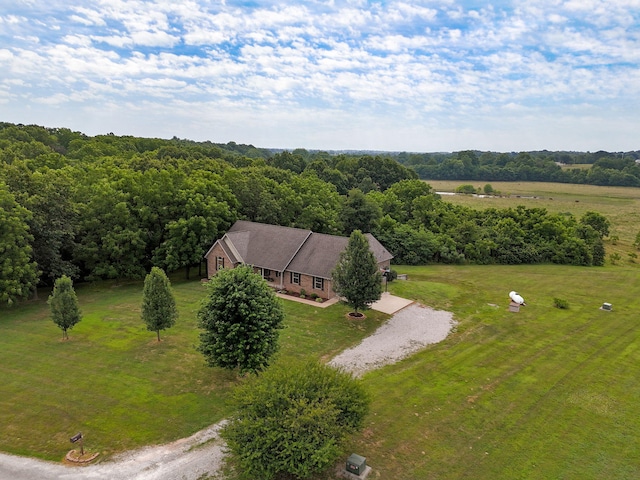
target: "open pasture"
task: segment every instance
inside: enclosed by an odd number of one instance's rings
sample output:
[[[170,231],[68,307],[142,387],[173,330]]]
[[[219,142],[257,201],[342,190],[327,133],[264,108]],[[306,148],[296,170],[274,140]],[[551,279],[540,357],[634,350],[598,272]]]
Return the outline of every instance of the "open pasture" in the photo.
[[[627,253],[635,250],[632,246],[636,235],[640,230],[640,188],[630,187],[617,187],[535,182],[490,182],[462,180],[458,181],[426,181],[437,192],[454,192],[457,187],[464,184],[471,184],[481,191],[488,182],[496,192],[494,196],[480,197],[469,195],[441,195],[444,201],[479,209],[488,208],[505,208],[523,205],[528,208],[544,208],[553,213],[570,213],[578,217],[589,211],[596,211],[606,216],[611,222],[609,241],[605,240],[607,254],[618,251],[626,261]],[[618,240],[610,241],[614,236],[618,236]]]
[[[446,340],[399,363],[368,374],[363,379],[374,400],[364,431],[352,437],[348,449],[366,456],[381,478],[408,479],[633,478],[640,463],[640,381],[640,270],[634,265],[597,267],[535,266],[438,266],[398,267],[410,280],[390,283],[391,292],[455,314],[458,326]],[[194,316],[204,289],[199,282],[174,282],[182,319],[157,343],[153,332],[144,331],[138,313],[141,285],[103,283],[77,289],[85,317],[65,343],[49,318],[43,301],[3,311],[0,326],[0,371],[2,375],[0,415],[1,450],[58,460],[70,446],[67,438],[78,430],[85,432],[87,445],[106,454],[142,445],[178,439],[227,416],[229,388],[242,380],[221,370],[207,368],[194,348],[197,341]],[[282,351],[279,361],[305,356],[327,359],[371,333],[387,316],[370,311],[364,323],[345,320],[346,307],[338,305],[323,309],[286,301],[287,327],[282,333]],[[507,312],[507,293],[517,289],[528,303],[519,313]],[[555,296],[568,301],[570,308],[563,311],[552,306]],[[599,310],[602,302],[613,303],[613,312]]]
[[[587,170],[593,167],[593,164],[562,164],[561,166],[562,170],[570,170],[574,169]]]

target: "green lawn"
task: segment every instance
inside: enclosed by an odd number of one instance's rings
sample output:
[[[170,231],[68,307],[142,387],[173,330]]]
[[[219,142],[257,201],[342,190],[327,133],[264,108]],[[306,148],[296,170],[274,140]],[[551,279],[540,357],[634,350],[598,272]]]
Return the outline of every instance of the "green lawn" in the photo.
[[[84,318],[70,333],[70,340],[63,342],[61,332],[50,319],[45,292],[41,292],[39,301],[0,311],[0,451],[58,460],[70,449],[69,437],[82,430],[86,446],[107,455],[119,451],[153,443],[161,443],[184,437],[225,417],[229,412],[227,401],[230,388],[240,380],[236,376],[223,370],[205,366],[203,357],[194,349],[199,341],[195,315],[206,291],[199,281],[175,281],[173,285],[180,314],[176,326],[161,333],[162,341],[158,344],[154,332],[147,332],[140,317],[142,282],[115,283],[105,282],[76,288]],[[286,327],[281,333],[282,348],[278,358],[313,356],[317,358],[328,358],[372,332],[387,316],[374,313],[364,322],[352,323],[345,319],[346,307],[336,306],[327,310],[285,301]]]
[[[409,281],[392,283],[393,292],[454,312],[460,324],[448,339],[398,364],[367,375],[364,379],[374,394],[373,411],[364,434],[353,440],[352,450],[366,456],[382,478],[407,479],[636,479],[640,472],[640,322],[640,269],[629,267],[586,268],[553,266],[435,266],[398,269],[409,275]],[[514,289],[521,293],[529,304],[518,313],[507,312],[508,292]],[[552,305],[554,296],[568,300],[570,309],[561,311]],[[613,312],[598,309],[604,301],[614,304]]]
[[[374,400],[364,431],[352,437],[347,450],[365,455],[379,478],[407,479],[627,479],[636,477],[640,463],[640,316],[640,269],[633,265],[586,268],[559,266],[442,266],[396,267],[410,279],[389,284],[392,292],[454,313],[459,324],[448,339],[395,365],[367,374],[363,379]],[[77,288],[85,316],[66,342],[48,317],[45,300],[3,311],[0,323],[0,450],[57,460],[70,448],[68,437],[82,430],[88,447],[107,454],[145,444],[166,442],[189,434],[228,415],[228,389],[240,380],[222,370],[205,367],[196,347],[195,313],[205,290],[198,282],[174,281],[181,317],[175,327],[165,332],[159,345],[139,320],[140,283],[121,284],[104,283]],[[365,322],[349,322],[345,317],[348,308],[338,305],[325,309],[285,301],[287,316],[279,361],[307,356],[326,359],[372,332],[387,316],[370,312]],[[518,313],[507,312],[507,294],[513,288],[522,294],[529,304]],[[561,311],[553,306],[554,296],[569,301],[570,309]],[[598,309],[604,301],[614,304],[611,313]]]

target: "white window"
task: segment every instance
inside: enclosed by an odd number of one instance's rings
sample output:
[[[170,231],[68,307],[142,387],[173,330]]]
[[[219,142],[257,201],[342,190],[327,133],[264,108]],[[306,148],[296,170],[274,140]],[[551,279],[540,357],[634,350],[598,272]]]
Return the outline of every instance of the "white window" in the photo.
[[[217,256],[216,259],[216,270],[219,270],[224,269],[224,257],[221,256]]]
[[[291,275],[290,280],[292,284],[300,284],[300,274],[295,272],[291,272]]]
[[[320,290],[324,290],[324,279],[320,277],[314,277],[314,289]]]

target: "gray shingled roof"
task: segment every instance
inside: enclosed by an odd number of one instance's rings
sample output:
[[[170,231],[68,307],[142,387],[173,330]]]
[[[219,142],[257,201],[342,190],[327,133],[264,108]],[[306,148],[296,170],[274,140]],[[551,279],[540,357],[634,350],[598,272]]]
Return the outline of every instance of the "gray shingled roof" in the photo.
[[[331,273],[338,261],[340,253],[346,248],[349,238],[325,234],[313,233],[308,239],[290,264],[287,269],[291,271],[323,278],[331,278]]]
[[[370,248],[373,253],[376,260],[379,263],[386,261],[390,261],[394,257],[370,232],[364,235],[368,241]]]
[[[313,233],[302,247],[287,269],[291,271],[300,273],[329,279],[332,275],[332,271],[338,263],[341,252],[347,247],[349,238],[338,236],[317,233]],[[364,234],[377,263],[390,260],[394,257],[392,256],[372,234]]]
[[[307,237],[311,234],[311,230],[306,230],[245,221],[237,221],[226,234],[226,238],[231,241],[242,258],[238,259],[243,263],[278,271],[284,271]]]
[[[283,271],[287,270],[308,275],[325,278],[331,278],[331,273],[338,261],[341,252],[346,248],[349,239],[345,237],[316,233],[307,230],[245,221],[237,221],[220,241],[220,243],[232,260],[277,271]],[[371,249],[378,263],[391,260],[393,257],[372,234],[365,234]],[[234,249],[239,254],[239,259],[233,253]]]

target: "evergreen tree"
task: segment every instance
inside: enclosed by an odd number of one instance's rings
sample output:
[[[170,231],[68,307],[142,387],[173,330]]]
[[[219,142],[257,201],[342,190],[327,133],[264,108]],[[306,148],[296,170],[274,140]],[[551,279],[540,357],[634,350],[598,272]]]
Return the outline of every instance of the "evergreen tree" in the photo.
[[[156,331],[158,341],[160,341],[160,331],[171,327],[175,324],[178,314],[169,279],[163,270],[157,267],[153,267],[151,271],[146,277],[144,282],[142,311],[142,318],[146,325],[148,331]]]
[[[346,299],[348,305],[354,308],[356,314],[361,309],[380,299],[382,290],[381,275],[374,256],[365,237],[359,230],[354,230],[351,235],[346,249],[341,253],[339,261],[333,272],[333,288],[336,293]]]
[[[81,316],[75,291],[71,279],[65,275],[55,281],[53,290],[48,300],[53,321],[63,332],[63,339],[68,339],[68,331],[81,320]]]
[[[233,269],[221,270],[207,283],[208,294],[198,314],[199,325],[203,330],[200,335],[199,351],[205,356],[208,364],[228,369],[238,369],[241,373],[248,372],[254,373],[267,367],[272,356],[278,349],[278,329],[282,328],[284,313],[281,303],[264,279],[259,275],[255,274],[250,266],[240,266]]]

